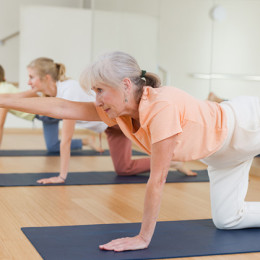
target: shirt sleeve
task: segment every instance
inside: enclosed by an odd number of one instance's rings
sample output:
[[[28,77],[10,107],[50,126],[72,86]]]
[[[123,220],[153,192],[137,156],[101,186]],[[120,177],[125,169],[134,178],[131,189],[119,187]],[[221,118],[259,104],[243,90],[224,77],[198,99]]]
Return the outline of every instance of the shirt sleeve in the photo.
[[[161,141],[170,137],[178,134],[182,132],[181,119],[181,114],[178,110],[176,106],[173,105],[168,103],[163,103],[165,104],[159,104],[155,110],[155,112],[152,116],[149,123],[149,129],[151,137],[151,140],[152,144]]]
[[[111,127],[112,126],[117,125],[117,121],[114,119],[109,118],[105,112],[101,107],[97,107],[96,105],[96,108],[97,112],[101,119],[104,123]]]

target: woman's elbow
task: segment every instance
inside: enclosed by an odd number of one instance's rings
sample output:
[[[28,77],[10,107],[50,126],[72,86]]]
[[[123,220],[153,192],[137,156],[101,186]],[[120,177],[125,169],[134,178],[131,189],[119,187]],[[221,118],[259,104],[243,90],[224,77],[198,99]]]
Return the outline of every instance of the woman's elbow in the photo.
[[[68,148],[66,147],[70,147],[71,143],[71,139],[67,139],[65,140],[61,140],[60,144],[60,148],[63,149]]]

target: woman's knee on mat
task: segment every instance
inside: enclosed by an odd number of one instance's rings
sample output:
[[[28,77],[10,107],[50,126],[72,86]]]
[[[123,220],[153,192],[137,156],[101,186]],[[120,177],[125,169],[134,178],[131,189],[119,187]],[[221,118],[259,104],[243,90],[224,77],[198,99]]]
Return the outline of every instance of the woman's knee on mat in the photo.
[[[117,174],[117,175],[122,176],[127,175],[131,175],[131,171],[132,171],[131,167],[129,167],[129,165],[118,164],[116,165],[115,166],[115,170]]]
[[[213,217],[212,217],[214,225],[219,229],[237,229],[239,224],[243,219],[245,213],[243,209],[242,209],[235,213],[229,215],[225,214],[218,213],[220,214],[213,214]]]
[[[59,142],[57,143],[50,143],[46,144],[46,145],[48,152],[59,152],[60,150],[60,143]]]

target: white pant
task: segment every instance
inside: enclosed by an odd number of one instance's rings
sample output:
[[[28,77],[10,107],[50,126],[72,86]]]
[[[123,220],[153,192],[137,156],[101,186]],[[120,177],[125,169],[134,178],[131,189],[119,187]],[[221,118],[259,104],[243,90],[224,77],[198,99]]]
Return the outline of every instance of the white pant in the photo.
[[[208,165],[208,169],[210,181],[210,189],[212,213],[213,221],[217,228],[224,229],[238,229],[250,227],[260,227],[260,202],[245,202],[245,197],[247,192],[249,172],[252,162],[254,156],[260,154],[260,112],[259,99],[255,97],[241,97],[225,102],[221,104],[226,113],[228,125],[228,135],[221,148],[214,154],[202,160],[202,161]]]

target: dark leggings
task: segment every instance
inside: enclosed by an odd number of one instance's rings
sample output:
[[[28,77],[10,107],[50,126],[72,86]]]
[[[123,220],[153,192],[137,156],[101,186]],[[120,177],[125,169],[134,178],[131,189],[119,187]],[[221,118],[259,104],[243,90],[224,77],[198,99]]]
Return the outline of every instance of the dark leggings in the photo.
[[[60,150],[59,130],[59,123],[60,119],[50,118],[52,117],[42,116],[36,115],[36,118],[41,121],[42,121],[44,134],[45,143],[48,151],[51,152],[59,152]],[[72,139],[71,142],[71,150],[77,150],[82,149],[82,140],[80,139]]]

